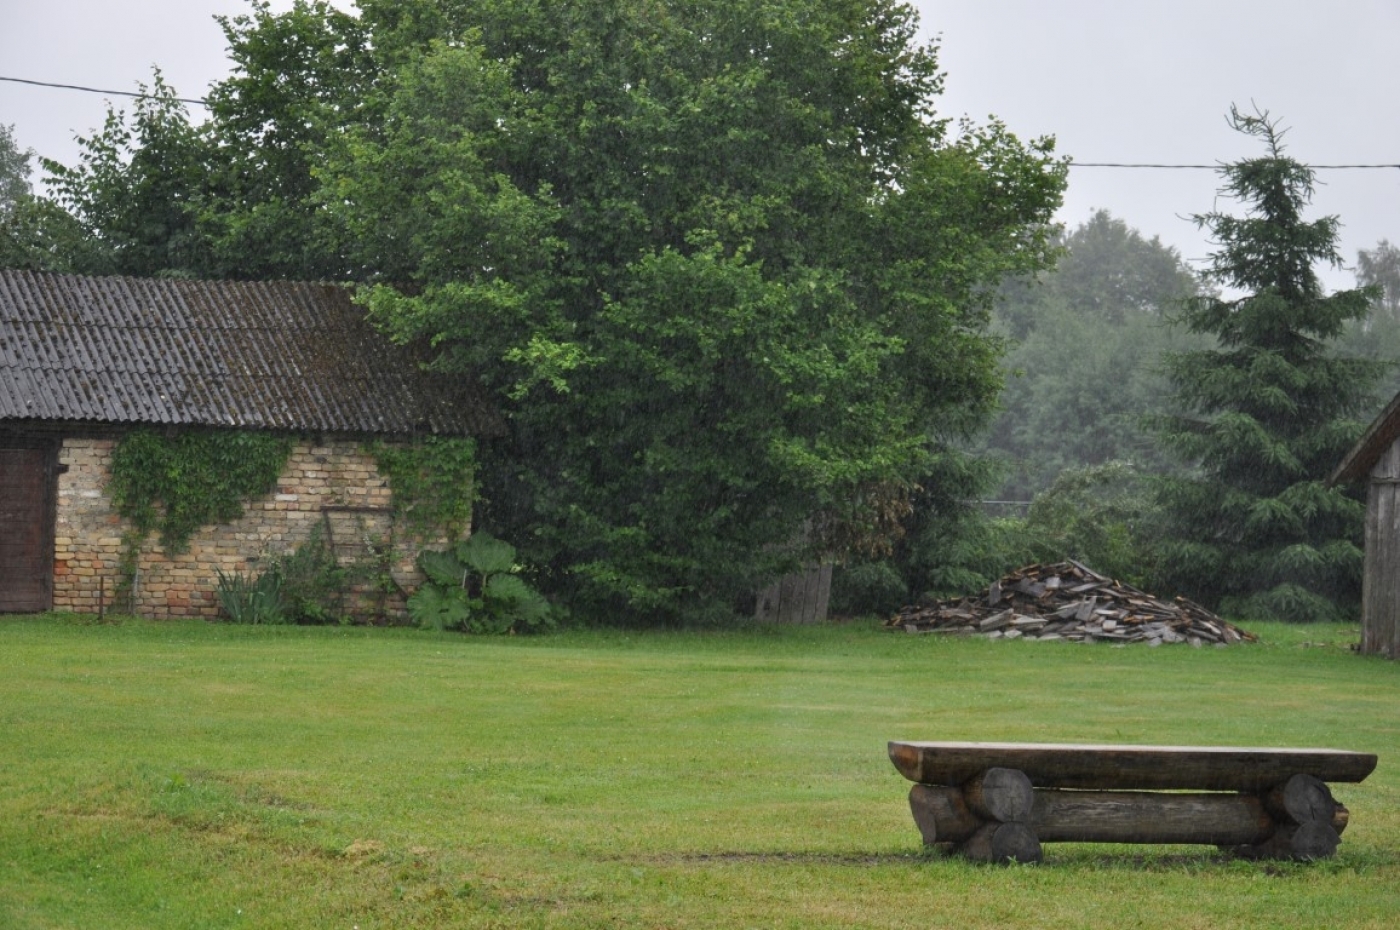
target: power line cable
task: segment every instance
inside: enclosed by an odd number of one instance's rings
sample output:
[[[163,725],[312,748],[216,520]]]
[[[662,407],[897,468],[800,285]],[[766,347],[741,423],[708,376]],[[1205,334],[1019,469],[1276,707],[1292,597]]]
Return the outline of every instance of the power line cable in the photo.
[[[147,93],[102,89],[72,84],[48,82],[5,76],[0,76],[0,81],[10,82],[42,87],[71,90],[90,93],[121,96],[138,99],[169,99],[179,102],[206,107],[210,105],[205,98],[162,97]],[[1071,159],[1069,166],[1075,168],[1155,169],[1160,170],[1204,170],[1219,171],[1223,164],[1177,164],[1155,163],[1099,162],[1076,161]],[[1304,166],[1315,170],[1345,170],[1400,169],[1400,164],[1316,164]]]
[[[42,87],[72,90],[90,93],[121,96],[140,99],[170,99],[179,102],[208,107],[208,101],[202,98],[164,97],[147,93],[102,89],[70,84],[48,82],[12,77],[0,76],[0,81],[10,82]]]
[[[1085,162],[1070,160],[1070,167],[1093,168],[1156,169],[1200,169],[1217,171],[1226,165],[1143,163]],[[1317,170],[1391,169],[1400,169],[1400,164],[1309,164],[1303,166]]]

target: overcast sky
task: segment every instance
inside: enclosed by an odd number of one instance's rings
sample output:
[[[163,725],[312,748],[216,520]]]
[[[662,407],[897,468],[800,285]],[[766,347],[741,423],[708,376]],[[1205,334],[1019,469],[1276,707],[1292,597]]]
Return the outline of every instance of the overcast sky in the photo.
[[[941,61],[947,76],[943,112],[983,120],[994,113],[1022,138],[1054,135],[1060,151],[1079,161],[1211,164],[1259,152],[1257,145],[1226,128],[1230,103],[1267,108],[1289,128],[1289,154],[1312,164],[1400,164],[1400,54],[1400,0],[918,0],[926,36],[941,36]],[[212,16],[246,11],[244,0],[0,0],[0,76],[131,91],[158,66],[182,97],[199,97],[228,70],[223,36]],[[1177,248],[1189,260],[1202,260],[1212,248],[1186,216],[1231,204],[1216,199],[1218,177],[1208,170],[1073,168],[1061,220],[1075,226],[1100,207]],[[101,127],[107,100],[129,107],[123,98],[0,82],[0,123],[12,125],[19,144],[66,163],[75,160],[73,137]],[[1400,169],[1321,171],[1315,213],[1340,215],[1346,261],[1381,239],[1400,240]],[[1350,274],[1327,274],[1331,286],[1350,286]],[[286,9],[291,0],[275,0],[273,8]]]

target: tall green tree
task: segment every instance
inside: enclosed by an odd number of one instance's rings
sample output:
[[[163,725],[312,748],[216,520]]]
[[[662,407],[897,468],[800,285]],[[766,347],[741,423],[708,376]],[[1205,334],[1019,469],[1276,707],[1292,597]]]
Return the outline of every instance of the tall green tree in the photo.
[[[1062,253],[1055,267],[1035,277],[1008,282],[999,293],[994,319],[1012,335],[1013,345],[1003,364],[1009,375],[998,414],[985,440],[985,450],[1007,464],[1009,476],[997,495],[1004,499],[1026,500],[1049,487],[1064,469],[1091,468],[1113,462],[1133,462],[1143,471],[1165,471],[1169,466],[1141,424],[1145,416],[1160,412],[1171,391],[1161,364],[1164,354],[1204,346],[1209,340],[1174,329],[1168,321],[1183,300],[1202,293],[1205,286],[1174,249],[1146,237],[1104,210],[1060,239]]]
[[[17,203],[30,194],[29,176],[30,172],[29,162],[33,154],[31,150],[20,149],[14,137],[13,126],[0,124],[0,217],[7,215]]]
[[[506,416],[508,436],[481,445],[481,520],[540,569],[539,583],[583,612],[667,618],[732,612],[745,594],[801,560],[890,533],[886,512],[934,469],[942,449],[986,420],[999,386],[987,307],[1002,277],[1043,267],[1065,173],[1048,139],[1024,144],[999,123],[954,127],[933,109],[942,84],[934,48],[917,44],[913,8],[893,0],[720,0],[704,4],[650,0],[362,0],[354,18],[316,1],[276,14],[264,3],[224,23],[236,71],[211,93],[211,122],[188,133],[161,108],[135,130],[130,157],[106,157],[127,142],[112,128],[62,193],[122,253],[124,266],[229,276],[314,277],[356,281],[373,316],[396,339],[430,345],[435,368],[490,390]],[[144,202],[150,226],[135,228],[124,206]]]
[[[100,272],[108,269],[103,249],[92,241],[79,221],[54,201],[34,194],[30,182],[32,150],[20,149],[10,126],[0,125],[0,267],[40,271],[75,272]]]
[[[1370,289],[1377,295],[1371,306],[1371,312],[1364,318],[1349,323],[1340,344],[1346,354],[1375,359],[1388,366],[1388,374],[1381,386],[1372,413],[1378,414],[1385,404],[1400,391],[1400,249],[1383,239],[1373,249],[1359,249],[1356,268],[1356,279],[1358,286]]]
[[[1378,293],[1372,318],[1379,316],[1394,322],[1400,322],[1400,249],[1383,238],[1372,250],[1363,249],[1358,251],[1357,280],[1359,285],[1376,289]]]
[[[52,201],[77,220],[94,245],[105,256],[106,272],[133,275],[201,275],[212,270],[209,243],[198,227],[198,209],[210,162],[208,147],[199,129],[190,124],[186,108],[157,70],[152,86],[142,86],[130,123],[124,113],[110,108],[103,129],[79,141],[84,157],[75,167],[46,160]]]
[[[933,50],[915,45],[913,11],[888,0],[673,3],[580,1],[569,3],[394,4],[396,35],[414,37],[373,106],[384,118],[346,133],[326,164],[326,208],[383,278],[368,297],[375,315],[402,338],[430,338],[445,368],[475,373],[506,400],[512,436],[482,449],[484,515],[547,572],[543,581],[584,611],[674,617],[730,613],[760,584],[832,541],[882,531],[878,501],[913,490],[941,444],[980,423],[995,396],[995,347],[985,330],[988,297],[1002,275],[1044,260],[1044,225],[1058,200],[1063,175],[1043,144],[1024,146],[1000,126],[967,127],[955,138],[931,108],[940,83]]]
[[[1314,171],[1285,155],[1280,128],[1266,113],[1231,110],[1232,127],[1262,141],[1266,154],[1225,165],[1223,192],[1247,205],[1244,217],[1211,212],[1195,218],[1219,243],[1207,274],[1227,291],[1190,302],[1180,318],[1191,331],[1216,335],[1219,348],[1182,353],[1170,359],[1170,373],[1181,414],[1159,420],[1160,440],[1196,469],[1191,475],[1164,480],[1161,501],[1167,514],[1160,564],[1170,586],[1238,617],[1306,621],[1347,617],[1360,600],[1362,505],[1344,491],[1322,483],[1364,426],[1354,417],[1364,408],[1381,369],[1374,361],[1336,356],[1329,348],[1350,321],[1364,318],[1376,293],[1363,288],[1326,294],[1314,269],[1320,261],[1339,266],[1337,217],[1303,218],[1314,186]]]

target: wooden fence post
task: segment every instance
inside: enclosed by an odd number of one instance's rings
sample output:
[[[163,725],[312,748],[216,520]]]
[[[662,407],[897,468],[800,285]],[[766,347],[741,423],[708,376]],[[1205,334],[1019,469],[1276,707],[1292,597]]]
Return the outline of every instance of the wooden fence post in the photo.
[[[761,622],[784,624],[811,624],[824,622],[827,618],[833,563],[824,562],[810,566],[806,570],[783,577],[758,594],[754,618]]]

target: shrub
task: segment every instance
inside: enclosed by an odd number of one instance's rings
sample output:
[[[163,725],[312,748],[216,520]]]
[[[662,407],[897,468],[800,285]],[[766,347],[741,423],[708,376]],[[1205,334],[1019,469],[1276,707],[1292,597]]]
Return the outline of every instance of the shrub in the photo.
[[[219,570],[216,594],[222,611],[235,623],[254,624],[280,624],[289,622],[282,596],[282,578],[274,570],[255,575],[238,572],[227,574]]]
[[[483,532],[479,532],[446,551],[425,550],[419,554],[418,562],[428,579],[408,601],[410,616],[420,626],[439,630],[452,629],[475,633],[512,633],[534,631],[554,626],[551,604],[520,577],[514,547]]]
[[[908,588],[895,566],[888,561],[878,561],[838,566],[833,574],[829,612],[837,616],[889,616],[908,602]]]
[[[304,542],[290,554],[272,559],[266,570],[257,575],[238,572],[226,575],[220,570],[217,597],[224,613],[235,623],[285,623],[318,624],[346,621],[345,601],[356,572],[355,568],[341,565],[327,542],[322,528],[318,523]]]
[[[1049,549],[1054,559],[1073,558],[1109,576],[1140,586],[1152,586],[1154,558],[1146,537],[1158,514],[1145,478],[1132,463],[1113,461],[1101,465],[1064,469],[1049,489],[1036,496],[1026,520],[1029,532]]]
[[[317,522],[304,542],[290,554],[274,560],[268,571],[280,579],[285,610],[291,622],[310,624],[342,622],[345,618],[345,602],[349,587],[354,581],[352,569],[340,564],[326,539],[322,525]]]

